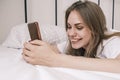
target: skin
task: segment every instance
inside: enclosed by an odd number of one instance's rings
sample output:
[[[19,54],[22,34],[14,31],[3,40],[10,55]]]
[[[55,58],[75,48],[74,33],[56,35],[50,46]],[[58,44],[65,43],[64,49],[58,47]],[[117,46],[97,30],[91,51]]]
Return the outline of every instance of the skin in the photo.
[[[47,43],[43,41],[39,40],[35,40],[33,41],[24,43],[23,56],[24,60],[29,63],[35,65],[41,65],[55,67],[62,67],[78,69],[86,70],[99,71],[111,72],[120,73],[120,68],[119,70],[120,64],[120,55],[118,56],[114,59],[105,59],[91,58],[87,58],[78,56],[74,56],[61,54],[59,52],[55,47],[53,47]],[[71,42],[73,48],[77,49],[82,47],[86,49],[88,44],[91,37],[91,32],[86,25],[79,14],[75,11],[72,11],[69,16],[68,20],[68,24],[69,26],[67,32],[69,38]]]

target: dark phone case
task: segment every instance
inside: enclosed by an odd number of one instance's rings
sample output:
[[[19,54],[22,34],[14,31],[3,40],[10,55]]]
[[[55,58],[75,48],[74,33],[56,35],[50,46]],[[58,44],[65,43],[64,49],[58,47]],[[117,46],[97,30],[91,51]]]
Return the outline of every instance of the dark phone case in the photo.
[[[40,32],[39,26],[38,22],[34,22],[32,23],[28,23],[28,28],[31,39],[32,40],[39,39],[37,40],[42,40]]]

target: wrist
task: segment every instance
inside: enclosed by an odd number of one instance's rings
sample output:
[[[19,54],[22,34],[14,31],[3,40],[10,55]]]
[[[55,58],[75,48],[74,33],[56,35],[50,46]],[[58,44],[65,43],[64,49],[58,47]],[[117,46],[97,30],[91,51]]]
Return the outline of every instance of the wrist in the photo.
[[[63,67],[63,66],[65,63],[65,57],[64,59],[65,55],[63,54],[54,54],[56,55],[52,57],[55,57],[51,59],[54,59],[51,61],[52,65],[50,66],[55,67]]]

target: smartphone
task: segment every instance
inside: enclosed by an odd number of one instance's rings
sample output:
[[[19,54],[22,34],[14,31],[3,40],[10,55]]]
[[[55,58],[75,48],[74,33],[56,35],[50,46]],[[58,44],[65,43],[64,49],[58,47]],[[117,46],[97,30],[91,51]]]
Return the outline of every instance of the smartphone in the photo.
[[[40,31],[38,22],[31,22],[33,23],[28,23],[28,28],[31,40],[31,41],[34,40],[39,39],[37,40],[42,40]]]

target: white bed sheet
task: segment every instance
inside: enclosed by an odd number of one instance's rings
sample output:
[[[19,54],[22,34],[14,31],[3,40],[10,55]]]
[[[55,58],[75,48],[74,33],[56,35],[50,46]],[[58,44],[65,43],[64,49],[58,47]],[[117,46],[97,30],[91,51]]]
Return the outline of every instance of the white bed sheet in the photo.
[[[21,55],[22,51],[22,50],[15,49],[11,48],[7,48],[7,47],[0,46],[0,80],[120,80],[120,74],[110,73],[104,72],[88,71],[83,70],[79,70],[64,68],[54,68],[42,66],[34,66],[29,64],[24,61]]]

